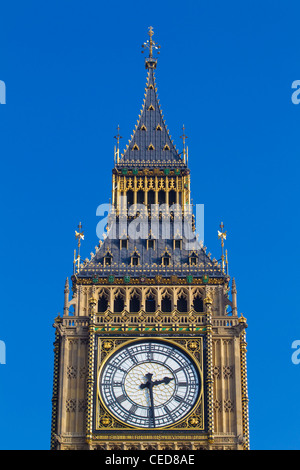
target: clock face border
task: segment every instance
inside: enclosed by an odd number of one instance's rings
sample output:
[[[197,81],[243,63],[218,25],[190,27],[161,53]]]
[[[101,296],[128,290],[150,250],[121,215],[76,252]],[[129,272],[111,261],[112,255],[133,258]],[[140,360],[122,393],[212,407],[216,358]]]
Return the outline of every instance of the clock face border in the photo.
[[[180,431],[185,430],[196,431],[193,425],[190,429],[186,427],[180,427],[181,424],[186,421],[201,407],[201,417],[202,427],[195,427],[203,432],[205,427],[204,421],[203,372],[204,365],[203,360],[203,336],[193,337],[160,338],[149,336],[135,338],[113,337],[103,337],[98,334],[98,341],[95,349],[97,359],[95,366],[96,377],[97,381],[96,386],[95,406],[96,420],[97,426],[93,429],[97,432],[106,430],[106,432],[118,430],[129,431],[133,429],[143,432],[158,432],[172,429]],[[100,387],[100,377],[103,370],[110,358],[126,347],[135,343],[143,343],[146,342],[156,342],[165,344],[177,349],[189,359],[195,368],[196,372],[199,377],[199,389],[198,396],[193,406],[184,416],[174,423],[158,427],[142,427],[137,425],[126,423],[117,417],[109,409],[103,399]],[[106,427],[99,424],[99,415],[97,417],[99,406],[103,408],[107,420],[112,420],[117,426]],[[192,351],[177,341],[191,343],[199,341],[200,345],[198,351],[200,354],[200,361],[195,356]],[[102,343],[102,349],[105,344],[113,343],[115,339],[119,343],[108,352],[102,358],[99,346],[99,339]]]

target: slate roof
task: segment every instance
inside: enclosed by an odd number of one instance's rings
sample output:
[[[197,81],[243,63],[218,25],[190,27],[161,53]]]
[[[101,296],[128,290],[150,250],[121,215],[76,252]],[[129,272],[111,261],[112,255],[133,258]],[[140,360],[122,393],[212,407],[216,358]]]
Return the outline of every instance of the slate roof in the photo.
[[[120,248],[120,239],[106,237],[92,256],[81,264],[77,278],[106,277],[112,275],[116,277],[122,277],[126,275],[133,277],[154,277],[158,275],[165,277],[176,275],[181,278],[189,275],[200,277],[204,275],[220,278],[226,277],[217,261],[211,259],[206,253],[206,248],[201,247],[199,243],[196,250],[186,246],[184,238],[182,244],[182,249],[174,248],[174,239],[178,233],[174,234],[174,225],[170,223],[170,235],[167,240],[161,237],[155,240],[155,248],[147,249],[147,240],[143,238],[136,240],[128,239],[128,248]],[[115,165],[116,170],[136,168],[152,168],[189,169],[173,143],[163,117],[157,95],[154,72],[156,65],[156,59],[148,58],[146,62],[147,74],[147,81],[143,106],[135,129],[130,141],[120,159]],[[135,252],[140,257],[138,266],[131,266],[131,257]],[[163,266],[162,256],[167,252],[170,259],[170,266]],[[196,253],[197,265],[190,265],[189,258],[192,254]],[[111,257],[111,265],[105,267],[104,258],[109,253]],[[116,232],[118,235],[118,217],[116,222]],[[148,235],[151,228],[149,219]]]
[[[186,168],[186,165],[176,148],[172,140],[163,117],[159,103],[155,81],[154,68],[148,68],[147,80],[144,99],[141,112],[137,123],[128,145],[121,155],[120,160],[115,166],[118,169],[125,168]]]
[[[142,239],[136,240],[128,239],[128,248],[120,248],[120,240],[107,237],[92,258],[81,265],[80,272],[76,275],[80,278],[89,278],[94,276],[105,277],[112,275],[116,277],[122,277],[126,275],[134,277],[142,277],[140,276],[153,277],[159,275],[166,277],[173,275],[180,277],[185,277],[189,275],[196,277],[200,277],[207,273],[211,277],[223,278],[226,277],[222,270],[220,265],[216,260],[212,260],[206,253],[206,249],[198,245],[197,249],[187,249],[184,238],[182,242],[182,249],[174,248],[173,237],[173,225],[171,222],[170,227],[171,232],[169,239],[159,238],[155,240],[155,248],[147,249],[147,239]],[[139,257],[139,266],[131,266],[131,257],[135,252]],[[162,266],[162,257],[166,252],[170,258],[170,262],[169,266]],[[194,267],[189,264],[189,257],[194,253],[197,258],[197,263]],[[110,266],[105,266],[104,259],[108,252],[112,257]]]

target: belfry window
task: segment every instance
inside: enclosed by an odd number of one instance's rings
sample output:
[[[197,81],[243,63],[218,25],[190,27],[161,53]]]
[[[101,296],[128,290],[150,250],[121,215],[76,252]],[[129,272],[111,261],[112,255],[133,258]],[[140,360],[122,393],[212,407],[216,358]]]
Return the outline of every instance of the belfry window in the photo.
[[[159,191],[158,192],[158,204],[164,204],[166,199],[165,195],[165,191],[161,190]]]
[[[148,205],[156,204],[155,203],[155,192],[153,190],[149,190],[147,195],[147,199]]]
[[[203,300],[200,295],[197,295],[194,299],[193,303],[193,307],[196,312],[202,312],[204,311]]]
[[[103,313],[108,309],[108,300],[105,295],[101,295],[103,296],[99,297],[98,304],[98,312]]]
[[[169,193],[169,205],[172,206],[174,204],[176,204],[176,191],[172,190],[170,190]]]
[[[166,296],[162,299],[161,304],[161,308],[162,312],[163,312],[167,313],[172,311],[172,302],[170,297]]]
[[[138,295],[134,294],[130,300],[130,312],[132,313],[136,313],[140,311],[140,297],[139,299]]]
[[[144,191],[140,190],[138,191],[137,192],[137,204],[144,204]]]
[[[180,296],[177,301],[177,310],[180,312],[187,312],[187,300],[184,296]]]
[[[119,294],[115,297],[114,302],[114,312],[117,313],[121,313],[124,309],[124,299],[121,294]]]
[[[156,306],[155,297],[153,295],[149,295],[149,296],[146,300],[145,305],[147,314],[148,313],[152,313],[156,311]]]
[[[129,206],[133,205],[134,199],[134,194],[132,190],[128,190],[126,194],[127,200],[127,206]]]

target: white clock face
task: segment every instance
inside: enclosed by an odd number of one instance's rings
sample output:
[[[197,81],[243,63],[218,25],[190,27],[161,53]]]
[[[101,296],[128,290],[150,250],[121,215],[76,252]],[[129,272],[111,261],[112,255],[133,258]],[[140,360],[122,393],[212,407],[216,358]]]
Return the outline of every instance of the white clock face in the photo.
[[[99,377],[99,389],[100,395],[107,409],[119,420],[132,426],[147,428],[158,428],[174,424],[185,416],[191,411],[198,399],[200,392],[200,376],[192,359],[180,349],[167,342],[151,340],[144,340],[126,346],[120,349],[109,358],[105,364]]]

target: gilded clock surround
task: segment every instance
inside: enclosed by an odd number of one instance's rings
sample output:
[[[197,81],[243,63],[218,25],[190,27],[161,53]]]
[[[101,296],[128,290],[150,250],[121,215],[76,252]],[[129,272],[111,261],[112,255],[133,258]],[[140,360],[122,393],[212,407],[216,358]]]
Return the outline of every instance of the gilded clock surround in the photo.
[[[196,253],[185,249],[184,238],[174,230],[169,240],[152,239],[151,224],[152,216],[150,204],[181,204],[183,218],[191,201],[186,135],[183,127],[183,152],[178,152],[167,129],[158,100],[154,73],[158,60],[152,56],[156,46],[152,38],[154,32],[150,27],[148,40],[145,47],[149,49],[149,56],[145,61],[147,76],[144,101],[137,125],[123,153],[119,149],[120,135],[118,130],[112,175],[112,200],[113,214],[117,221],[128,212],[123,200],[145,205],[149,227],[148,239],[133,242],[128,236],[114,241],[105,236],[88,259],[82,260],[80,250],[84,237],[81,222],[75,234],[79,249],[74,255],[72,286],[66,280],[63,315],[55,318],[54,364],[51,433],[51,450],[202,450],[249,449],[249,419],[248,412],[246,320],[242,314],[238,314],[236,282],[228,274],[228,259],[224,252],[226,234],[222,223],[218,235],[221,240],[221,264],[202,246]],[[196,363],[201,379],[201,391],[197,403],[183,419],[165,428],[141,428],[127,425],[117,419],[101,401],[98,388],[99,374],[107,359],[122,347],[146,339],[161,340],[180,348]],[[171,229],[173,225],[175,211],[171,218]],[[164,254],[169,259],[164,263]]]
[[[99,376],[108,359],[117,351],[122,348],[132,344],[141,342],[141,339],[157,341],[158,337],[148,337],[136,339],[120,337],[114,338],[109,341],[105,338],[98,337],[97,359],[96,363],[100,365],[98,371],[97,387],[95,412],[96,416],[95,418],[96,422],[95,431],[114,429],[138,429],[143,432],[146,428],[141,428],[137,426],[127,425],[112,416],[101,398],[99,387]],[[159,339],[164,343],[169,344],[181,349],[185,354],[191,357],[196,366],[200,379],[200,392],[197,401],[190,412],[175,424],[159,428],[159,431],[170,428],[178,430],[195,429],[204,430],[203,375],[203,337],[195,337],[192,339],[183,339],[180,337],[172,337],[172,339]],[[147,433],[151,429],[153,432],[153,428],[148,428]]]

